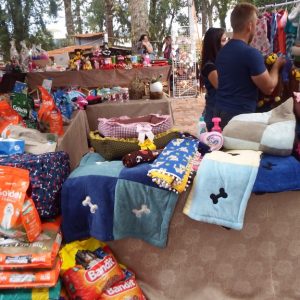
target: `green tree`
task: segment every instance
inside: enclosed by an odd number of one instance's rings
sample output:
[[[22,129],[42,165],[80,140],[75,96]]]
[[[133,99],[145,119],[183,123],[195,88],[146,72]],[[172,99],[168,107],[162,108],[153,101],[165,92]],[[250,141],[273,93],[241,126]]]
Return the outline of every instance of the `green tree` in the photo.
[[[83,32],[83,24],[81,14],[83,3],[83,1],[81,0],[75,0],[75,16],[74,20],[75,30],[77,33],[82,34]]]
[[[181,23],[181,25],[185,25],[186,20],[180,12],[181,9],[186,5],[186,1],[180,0],[150,0],[149,21],[149,29],[150,39],[155,42],[156,45],[159,52],[161,51],[163,44],[164,37],[171,34],[172,27],[175,21]]]
[[[96,32],[100,32],[104,31],[108,32],[109,40],[109,44],[114,44],[118,41],[126,42],[130,40],[130,30],[131,26],[129,17],[128,4],[128,0],[108,0],[92,0],[86,4],[83,14],[86,16],[85,19],[84,27],[87,31]]]
[[[24,40],[28,42],[29,41],[33,43],[41,43],[44,49],[51,47],[53,45],[51,36],[46,27],[46,19],[50,21],[57,15],[57,4],[55,0],[46,1],[38,0],[1,0],[0,11],[0,46],[4,54],[5,59],[9,59],[9,49],[10,47],[9,40],[15,39],[18,50],[20,50],[20,41]],[[46,15],[49,18],[45,18]]]
[[[145,33],[147,34],[149,30],[149,20],[148,15],[147,0],[129,0],[129,9],[131,21],[131,36],[132,46],[136,45],[136,44],[139,39],[141,34]]]

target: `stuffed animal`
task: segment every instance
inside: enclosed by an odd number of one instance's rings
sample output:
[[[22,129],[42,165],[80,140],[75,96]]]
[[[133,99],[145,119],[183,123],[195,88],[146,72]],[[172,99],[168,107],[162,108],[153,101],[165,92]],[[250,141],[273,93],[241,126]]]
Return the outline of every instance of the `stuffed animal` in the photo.
[[[85,62],[83,66],[83,70],[92,70],[93,69],[92,66],[91,62],[88,56],[87,58],[86,56],[85,61]]]
[[[70,60],[70,69],[73,70],[78,70],[82,69],[83,64],[84,60],[84,58],[82,54],[82,50],[81,49],[77,49],[76,48],[75,53],[74,57]]]
[[[288,58],[279,76],[278,83],[271,95],[265,95],[261,93],[260,92],[259,100],[257,103],[257,108],[261,111],[266,111],[271,109],[277,106],[281,103],[283,99],[282,95],[283,95],[284,84],[287,84],[289,80],[289,76],[292,65],[292,63]],[[266,66],[269,71],[271,70],[273,64],[275,63],[279,56],[275,53],[271,53],[265,57],[265,62]]]

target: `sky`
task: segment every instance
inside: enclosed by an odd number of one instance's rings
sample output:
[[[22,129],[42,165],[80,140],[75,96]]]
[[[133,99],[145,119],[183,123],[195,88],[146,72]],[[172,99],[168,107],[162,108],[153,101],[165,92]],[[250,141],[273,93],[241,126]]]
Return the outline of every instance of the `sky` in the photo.
[[[47,29],[53,34],[54,39],[66,38],[66,29],[64,13],[63,11],[59,11],[58,14],[57,21],[56,23],[52,23],[47,25]]]

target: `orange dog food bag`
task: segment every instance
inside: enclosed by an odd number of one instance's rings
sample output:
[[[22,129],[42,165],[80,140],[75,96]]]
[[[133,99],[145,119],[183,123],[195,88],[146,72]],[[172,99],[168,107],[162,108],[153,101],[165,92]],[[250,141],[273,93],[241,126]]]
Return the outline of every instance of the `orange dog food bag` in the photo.
[[[5,166],[0,166],[0,234],[1,234],[7,237],[18,239],[22,241],[26,241],[33,242],[41,232],[41,222],[39,216],[32,199],[28,197],[26,193],[29,186],[29,171],[24,169],[16,168]]]

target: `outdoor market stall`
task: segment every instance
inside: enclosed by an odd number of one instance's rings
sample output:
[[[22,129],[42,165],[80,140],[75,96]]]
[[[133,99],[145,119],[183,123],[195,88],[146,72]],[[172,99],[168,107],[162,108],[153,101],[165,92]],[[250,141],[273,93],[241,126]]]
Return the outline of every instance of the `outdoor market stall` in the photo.
[[[146,68],[135,68],[128,70],[123,69],[101,70],[77,71],[51,72],[35,72],[27,73],[26,78],[29,88],[33,89],[42,84],[44,79],[52,79],[52,88],[67,87],[84,87],[88,88],[103,87],[110,87],[117,85],[128,87],[134,79],[138,78],[143,81],[150,82],[152,78],[162,75],[162,81],[168,83],[170,72],[170,66],[163,66],[159,67],[154,66]]]

